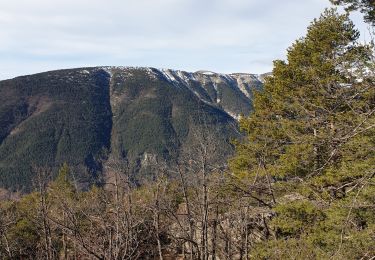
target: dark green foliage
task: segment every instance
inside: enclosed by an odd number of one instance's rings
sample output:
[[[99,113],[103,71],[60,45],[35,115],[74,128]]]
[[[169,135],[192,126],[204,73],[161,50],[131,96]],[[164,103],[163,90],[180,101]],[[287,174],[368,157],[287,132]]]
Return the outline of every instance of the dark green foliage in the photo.
[[[303,201],[297,200],[284,204],[280,204],[275,207],[275,213],[277,214],[277,218],[274,219],[272,225],[275,227],[276,237],[286,238],[284,237],[298,237],[302,234],[311,231],[312,226],[325,218],[324,213],[317,206],[312,203],[308,201]]]
[[[241,125],[248,135],[247,141],[237,144],[237,155],[231,162],[232,169],[238,178],[249,183],[249,193],[273,210],[274,215],[269,224],[275,239],[262,241],[255,251],[256,258],[273,259],[293,258],[342,259],[358,259],[373,256],[375,242],[369,244],[368,240],[374,239],[375,160],[375,106],[374,70],[374,52],[372,45],[362,45],[357,42],[359,34],[347,15],[339,15],[333,10],[327,10],[309,26],[306,37],[298,40],[288,50],[287,61],[275,61],[272,76],[266,79],[264,91],[255,94],[254,105],[255,112],[249,117],[242,120]],[[298,246],[299,250],[289,252],[289,248]],[[305,252],[299,256],[296,251]]]
[[[178,158],[182,149],[193,146],[194,142],[191,132],[194,128],[201,129],[205,123],[216,133],[217,142],[222,145],[216,156],[218,160],[222,160],[233,151],[229,139],[236,137],[236,122],[220,109],[204,103],[193,94],[189,89],[182,85],[178,86],[163,79],[161,74],[158,78],[151,78],[147,69],[129,69],[125,72],[120,70],[114,71],[111,84],[112,90],[112,99],[116,100],[113,106],[112,155],[116,158],[127,158],[132,161],[144,159],[140,157],[145,153],[158,156],[157,160],[165,161],[173,164]]]
[[[194,94],[192,90],[180,82],[169,82],[159,71],[150,69],[134,68],[119,69],[115,68],[82,68],[49,72],[17,78],[0,82],[0,187],[29,191],[33,177],[32,166],[48,166],[56,170],[62,163],[67,162],[79,172],[77,177],[82,182],[95,182],[103,171],[103,164],[109,158],[129,163],[135,175],[152,161],[161,161],[173,165],[178,159],[182,150],[188,149],[195,143],[192,129],[211,128],[215,133],[217,142],[221,147],[217,152],[216,159],[223,161],[233,150],[230,140],[238,137],[236,122],[218,106],[204,102]],[[238,89],[236,93],[224,90],[232,87],[223,85],[221,94],[226,107],[232,107],[234,112],[247,114],[250,109],[249,101]],[[210,97],[198,81],[193,81],[191,88],[200,93],[205,100],[209,101]]]
[[[53,167],[57,166],[66,161],[76,165],[82,163],[90,156],[97,156],[102,149],[110,147],[111,115],[108,88],[109,75],[102,70],[92,71],[90,77],[77,70],[51,72],[18,78],[11,80],[0,82],[0,92],[6,96],[10,93],[17,98],[9,107],[13,106],[13,112],[1,106],[0,118],[11,118],[0,122],[1,128],[7,138],[2,141],[0,148],[0,182],[2,187],[16,187],[20,185],[24,187],[30,187],[31,174],[30,170],[32,165],[47,165]],[[89,168],[93,165],[85,165]],[[14,177],[22,179],[15,180]]]
[[[227,107],[230,111],[232,111],[237,114],[245,114],[246,116],[247,112],[245,111],[251,111],[252,107],[252,104],[250,100],[242,93],[238,93],[237,91],[225,84],[220,84],[217,86],[219,94],[219,98],[222,99],[221,106]]]
[[[358,10],[363,13],[364,13],[364,17],[365,21],[373,25],[375,25],[375,1],[373,0],[330,0],[333,4],[345,6],[346,10],[351,11]]]

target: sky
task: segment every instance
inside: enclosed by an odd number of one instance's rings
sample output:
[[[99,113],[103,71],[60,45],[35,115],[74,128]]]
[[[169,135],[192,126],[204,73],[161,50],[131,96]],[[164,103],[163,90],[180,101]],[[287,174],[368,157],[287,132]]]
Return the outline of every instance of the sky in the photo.
[[[206,70],[224,73],[242,72],[247,73],[264,73],[272,70],[272,61],[276,59],[285,59],[286,50],[296,39],[305,35],[307,27],[313,19],[318,17],[324,9],[331,6],[328,0],[109,0],[0,0],[0,80],[17,76],[58,69],[93,66],[141,66],[177,69],[189,71]],[[360,15],[356,14],[352,18],[361,31],[365,32],[366,28]]]

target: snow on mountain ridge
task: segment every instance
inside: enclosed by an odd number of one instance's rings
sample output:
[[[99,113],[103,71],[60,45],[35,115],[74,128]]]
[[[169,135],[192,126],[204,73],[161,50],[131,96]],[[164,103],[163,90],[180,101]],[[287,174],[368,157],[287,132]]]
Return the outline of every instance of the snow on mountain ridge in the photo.
[[[179,70],[167,69],[159,69],[151,67],[134,67],[112,66],[105,67],[99,67],[110,74],[111,78],[114,73],[120,73],[124,80],[132,74],[132,71],[137,70],[145,71],[152,80],[159,79],[164,79],[172,85],[179,88],[186,88],[204,103],[223,109],[227,114],[236,119],[238,119],[241,113],[247,114],[251,106],[252,102],[253,90],[261,88],[262,84],[260,80],[260,75],[255,74],[239,73],[226,74],[207,71],[188,72]],[[242,109],[239,109],[238,106],[233,104],[233,102],[243,102]]]

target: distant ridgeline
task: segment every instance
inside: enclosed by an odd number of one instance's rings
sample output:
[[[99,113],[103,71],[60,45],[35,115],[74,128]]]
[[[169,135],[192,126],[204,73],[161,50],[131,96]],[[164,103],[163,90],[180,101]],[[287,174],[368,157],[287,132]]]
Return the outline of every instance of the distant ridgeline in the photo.
[[[160,70],[152,68],[97,67],[54,71],[0,81],[0,188],[14,190],[29,191],[35,174],[33,167],[45,166],[55,169],[65,162],[74,167],[79,183],[91,183],[99,181],[106,169],[105,165],[109,160],[121,164],[125,163],[135,177],[147,172],[147,167],[156,162],[168,166],[173,166],[181,157],[182,152],[190,149],[198,142],[196,134],[208,129],[218,147],[217,154],[213,155],[217,161],[224,162],[233,150],[230,140],[239,137],[237,120],[241,114],[247,115],[252,110],[252,90],[262,88],[262,76],[250,74],[220,74],[202,71],[194,73],[170,70]]]

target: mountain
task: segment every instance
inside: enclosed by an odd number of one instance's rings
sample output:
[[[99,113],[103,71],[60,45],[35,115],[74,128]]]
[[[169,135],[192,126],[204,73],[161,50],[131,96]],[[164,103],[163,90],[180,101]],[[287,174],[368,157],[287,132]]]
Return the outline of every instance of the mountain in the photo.
[[[30,189],[34,174],[34,166],[47,166],[56,169],[65,161],[74,168],[80,183],[90,183],[99,180],[103,174],[109,161],[126,165],[135,177],[146,173],[148,166],[157,162],[172,166],[198,143],[197,133],[209,132],[218,147],[212,155],[213,160],[223,162],[232,152],[231,139],[240,137],[238,130],[237,120],[241,114],[247,115],[252,110],[252,90],[262,88],[261,76],[250,74],[221,74],[205,71],[200,71],[193,73],[166,69],[121,67],[95,67],[52,71],[0,81],[0,188],[26,191]]]

